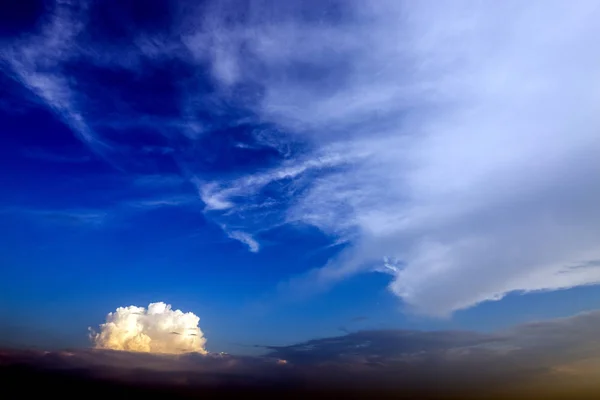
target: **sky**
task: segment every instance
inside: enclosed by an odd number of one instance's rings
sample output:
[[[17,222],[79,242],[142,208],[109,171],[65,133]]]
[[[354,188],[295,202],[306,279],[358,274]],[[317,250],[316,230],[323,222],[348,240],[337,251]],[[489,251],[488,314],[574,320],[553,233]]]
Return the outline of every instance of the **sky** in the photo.
[[[513,330],[536,321],[561,319],[600,308],[600,97],[599,4],[594,1],[477,2],[341,1],[25,1],[0,3],[0,345],[49,349],[94,347],[131,351],[259,354],[290,351],[307,342],[384,330],[430,332],[468,331],[481,336]]]

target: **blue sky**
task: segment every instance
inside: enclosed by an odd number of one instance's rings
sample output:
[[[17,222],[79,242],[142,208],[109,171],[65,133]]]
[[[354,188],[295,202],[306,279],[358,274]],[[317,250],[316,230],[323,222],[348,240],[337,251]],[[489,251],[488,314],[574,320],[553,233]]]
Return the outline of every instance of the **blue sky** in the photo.
[[[119,307],[161,301],[198,315],[210,351],[253,352],[240,344],[286,344],[355,330],[388,328],[492,330],[535,319],[563,316],[600,307],[600,215],[599,110],[600,54],[595,49],[597,5],[580,1],[576,7],[559,3],[446,4],[385,1],[376,6],[361,2],[98,2],[26,1],[2,6],[0,50],[0,179],[0,262],[2,266],[0,321],[24,344],[44,346],[87,346],[87,328],[102,323],[107,313]]]

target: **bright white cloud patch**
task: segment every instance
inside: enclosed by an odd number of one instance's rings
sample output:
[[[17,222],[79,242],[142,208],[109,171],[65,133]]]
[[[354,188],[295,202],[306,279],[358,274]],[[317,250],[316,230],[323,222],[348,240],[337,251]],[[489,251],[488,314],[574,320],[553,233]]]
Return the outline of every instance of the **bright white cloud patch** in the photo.
[[[205,346],[206,340],[198,325],[200,318],[191,312],[185,313],[179,310],[173,310],[171,306],[162,302],[148,304],[148,308],[132,306],[126,307],[120,307],[114,312],[108,313],[105,323],[100,325],[100,329],[98,333],[92,331],[90,338],[96,348],[141,352],[178,354],[188,352],[206,353]]]
[[[307,184],[307,190],[290,194],[285,220],[310,223],[335,236],[352,238],[352,247],[320,269],[311,272],[303,282],[309,285],[330,283],[354,273],[370,270],[386,271],[394,277],[389,289],[419,312],[440,316],[516,291],[553,290],[600,283],[600,245],[600,161],[600,52],[596,43],[600,33],[600,8],[595,1],[561,2],[553,1],[457,2],[453,3],[385,1],[373,4],[366,2],[344,2],[344,15],[329,21],[304,19],[302,5],[278,7],[268,2],[252,3],[239,26],[226,23],[232,10],[216,6],[201,9],[211,26],[187,37],[186,44],[199,57],[212,63],[215,78],[223,87],[250,82],[263,88],[264,97],[248,107],[292,137],[306,139],[311,149],[277,169],[203,187],[207,204],[214,209],[235,209],[234,196],[247,196],[280,179],[302,179],[309,164],[319,165],[319,175]],[[383,256],[396,260],[392,268],[381,268]],[[324,158],[336,160],[330,166],[319,162]]]

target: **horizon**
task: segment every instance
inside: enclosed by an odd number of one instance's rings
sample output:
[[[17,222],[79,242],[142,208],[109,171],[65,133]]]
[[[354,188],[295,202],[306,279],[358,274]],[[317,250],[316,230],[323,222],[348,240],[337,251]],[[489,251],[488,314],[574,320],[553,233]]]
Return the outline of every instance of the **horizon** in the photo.
[[[594,335],[600,310],[600,53],[595,42],[600,35],[600,3],[590,0],[569,4],[563,1],[383,1],[161,0],[103,2],[96,0],[0,1],[0,181],[0,347],[6,372],[32,374],[36,364],[46,375],[69,369],[75,379],[123,379],[142,386],[155,379],[171,386],[172,371],[179,368],[190,386],[240,384],[343,387],[345,379],[370,390],[429,389],[428,382],[450,389],[540,394],[547,379],[559,390],[592,388],[598,370],[598,347]],[[132,368],[143,360],[158,369],[142,372]]]

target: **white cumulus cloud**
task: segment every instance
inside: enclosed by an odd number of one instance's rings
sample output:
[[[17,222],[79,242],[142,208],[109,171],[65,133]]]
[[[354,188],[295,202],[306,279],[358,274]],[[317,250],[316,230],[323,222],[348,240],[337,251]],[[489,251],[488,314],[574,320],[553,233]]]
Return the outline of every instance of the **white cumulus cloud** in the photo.
[[[90,337],[95,347],[105,349],[140,352],[177,354],[191,352],[206,354],[205,345],[206,341],[201,330],[198,325],[200,318],[191,312],[184,313],[180,310],[173,310],[170,305],[160,302],[149,304],[148,308],[134,306],[120,307],[114,312],[108,313],[105,323],[101,324],[99,332],[92,331]]]

